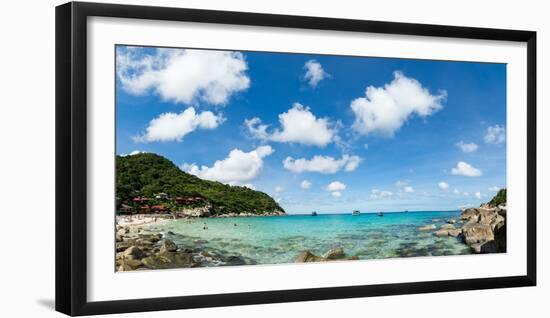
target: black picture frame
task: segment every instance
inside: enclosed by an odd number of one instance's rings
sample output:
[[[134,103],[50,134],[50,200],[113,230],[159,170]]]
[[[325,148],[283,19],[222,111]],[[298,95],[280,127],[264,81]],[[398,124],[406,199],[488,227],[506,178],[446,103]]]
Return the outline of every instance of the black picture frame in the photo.
[[[528,286],[536,286],[536,32],[511,30],[357,20],[189,9],[160,7],[71,2],[56,7],[56,188],[56,310],[69,315],[84,315],[240,305],[377,296],[441,292]],[[527,248],[527,275],[519,276],[355,286],[237,293],[92,302],[87,302],[87,222],[86,218],[87,186],[87,46],[87,18],[93,16],[158,20],[183,21],[258,26],[362,32],[389,34],[523,42],[527,44],[527,187]]]

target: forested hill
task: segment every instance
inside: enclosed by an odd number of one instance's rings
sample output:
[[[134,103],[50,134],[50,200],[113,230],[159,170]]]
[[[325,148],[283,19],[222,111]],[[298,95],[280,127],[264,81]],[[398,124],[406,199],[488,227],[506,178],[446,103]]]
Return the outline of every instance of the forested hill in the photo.
[[[151,153],[142,153],[134,155],[116,157],[116,193],[119,203],[130,202],[136,197],[153,197],[159,193],[165,193],[172,197],[190,197],[199,195],[205,198],[212,208],[214,214],[237,213],[245,212],[259,214],[285,211],[269,196],[262,192],[239,186],[231,186],[217,182],[204,180],[183,171],[170,161],[162,156]]]

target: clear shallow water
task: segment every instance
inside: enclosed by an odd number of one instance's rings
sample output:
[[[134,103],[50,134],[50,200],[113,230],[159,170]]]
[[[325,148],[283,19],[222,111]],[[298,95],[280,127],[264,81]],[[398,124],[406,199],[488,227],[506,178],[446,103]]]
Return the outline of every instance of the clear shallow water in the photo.
[[[244,258],[247,264],[263,264],[292,263],[301,251],[308,250],[317,255],[321,255],[333,248],[343,247],[347,257],[356,256],[362,259],[470,254],[470,250],[459,238],[447,237],[440,238],[433,235],[433,231],[418,231],[418,227],[434,223],[438,228],[450,218],[458,219],[461,211],[429,212],[385,213],[383,217],[372,214],[363,214],[356,216],[339,214],[311,216],[291,216],[215,218],[186,220],[182,219],[151,227],[150,232],[163,232],[166,238],[174,241],[179,247],[211,251],[225,255],[235,255]],[[203,231],[203,225],[207,225],[208,229]],[[440,221],[433,222],[434,218]]]

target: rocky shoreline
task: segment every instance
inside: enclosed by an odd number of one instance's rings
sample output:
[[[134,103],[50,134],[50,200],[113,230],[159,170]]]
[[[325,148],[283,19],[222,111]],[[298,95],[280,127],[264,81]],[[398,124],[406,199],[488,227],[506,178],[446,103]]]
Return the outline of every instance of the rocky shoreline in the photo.
[[[438,229],[434,223],[440,222],[442,220],[432,220],[433,223],[418,228],[419,231],[433,231],[434,236],[460,238],[465,244],[469,246],[474,253],[506,253],[506,215],[507,209],[505,205],[497,206],[483,205],[478,208],[467,208],[462,210],[459,220],[452,219],[446,220],[446,224],[441,225]]]
[[[206,248],[205,241],[199,238],[188,237],[168,231],[164,233],[157,230],[154,225],[164,222],[170,222],[175,218],[185,219],[193,223],[193,219],[204,218],[271,216],[287,215],[278,212],[260,215],[249,213],[231,213],[216,216],[206,215],[195,209],[192,213],[187,213],[176,215],[142,215],[138,217],[117,216],[116,233],[116,263],[115,270],[119,272],[141,270],[198,267],[242,265],[254,265],[257,261],[229,251]],[[505,205],[496,206],[482,205],[481,207],[464,209],[458,217],[447,219],[433,219],[428,223],[415,229],[438,237],[459,240],[469,247],[472,253],[506,253],[506,214],[507,210]],[[308,250],[297,252],[294,262],[299,263],[320,262],[342,260],[358,260],[359,256],[346,254],[343,247],[335,247],[322,254],[317,255]],[[179,246],[174,242],[190,241],[194,243]]]
[[[261,214],[245,213],[229,213],[221,215],[211,215],[208,209],[196,208],[181,211],[176,214],[159,214],[132,216],[117,216],[115,237],[116,245],[115,270],[119,272],[126,271],[157,269],[182,268],[233,265],[243,265],[248,262],[238,255],[224,255],[215,251],[179,247],[166,236],[176,236],[177,234],[170,232],[165,235],[161,233],[148,234],[146,229],[152,225],[177,219],[220,218],[231,217],[286,216],[285,212],[278,211]]]
[[[118,272],[140,270],[181,268],[202,267],[228,265],[243,265],[247,263],[243,258],[237,255],[223,255],[217,252],[198,249],[194,249],[177,246],[175,242],[166,237],[178,235],[169,231],[166,236],[162,233],[147,234],[142,227],[119,227],[117,233],[115,270]]]

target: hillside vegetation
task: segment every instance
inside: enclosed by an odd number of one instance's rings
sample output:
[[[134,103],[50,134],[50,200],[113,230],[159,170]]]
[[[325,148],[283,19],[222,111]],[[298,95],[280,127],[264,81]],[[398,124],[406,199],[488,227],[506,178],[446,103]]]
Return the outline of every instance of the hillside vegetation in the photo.
[[[498,192],[488,203],[488,205],[495,207],[502,205],[506,205],[506,189],[502,189],[498,191]]]
[[[204,180],[183,171],[170,161],[162,156],[151,153],[142,153],[134,155],[116,157],[116,193],[119,204],[131,202],[134,197],[143,196],[153,198],[155,194],[165,193],[172,197],[178,197],[203,196],[212,207],[212,213],[218,214],[247,212],[257,214],[284,211],[270,196],[262,192],[239,186],[231,186],[217,182]]]

